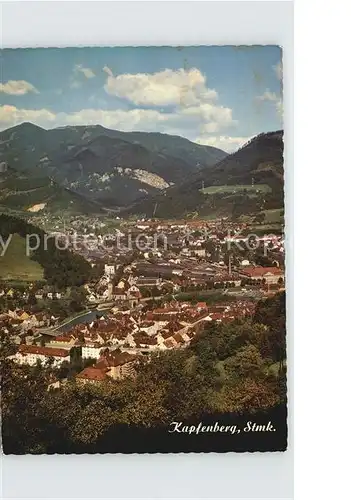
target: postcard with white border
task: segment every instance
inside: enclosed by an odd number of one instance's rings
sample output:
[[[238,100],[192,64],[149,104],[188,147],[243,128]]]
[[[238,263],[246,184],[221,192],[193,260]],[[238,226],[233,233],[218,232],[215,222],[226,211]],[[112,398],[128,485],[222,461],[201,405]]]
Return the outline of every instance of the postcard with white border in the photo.
[[[287,411],[284,216],[283,72],[281,47],[270,45],[238,46],[29,48],[2,50],[2,72],[0,118],[0,290],[1,419],[3,452],[10,454],[151,453],[204,452],[266,452],[287,450]]]

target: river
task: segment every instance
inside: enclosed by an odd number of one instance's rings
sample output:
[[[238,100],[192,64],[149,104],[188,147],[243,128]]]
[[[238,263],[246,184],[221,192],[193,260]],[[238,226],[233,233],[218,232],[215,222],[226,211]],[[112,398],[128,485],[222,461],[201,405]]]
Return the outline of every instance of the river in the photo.
[[[71,329],[74,325],[84,323],[89,323],[93,321],[97,318],[97,316],[101,317],[104,313],[104,311],[100,311],[96,309],[92,309],[94,310],[87,311],[85,314],[78,317],[74,318],[68,322],[56,329],[58,330],[56,331],[65,332]]]

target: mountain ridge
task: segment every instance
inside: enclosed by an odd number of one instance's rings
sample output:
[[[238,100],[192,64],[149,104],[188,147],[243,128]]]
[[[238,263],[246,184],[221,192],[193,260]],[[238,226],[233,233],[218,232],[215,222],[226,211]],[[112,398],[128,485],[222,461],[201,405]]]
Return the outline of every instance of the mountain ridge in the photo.
[[[189,173],[214,164],[225,157],[226,153],[216,148],[199,145],[179,136],[148,132],[124,132],[105,128],[99,125],[60,127],[46,130],[28,121],[0,132],[0,160],[19,171],[31,172],[35,176],[47,176],[66,187],[100,202],[120,206],[130,203],[146,194],[155,194],[173,184],[180,183]],[[110,176],[108,181],[99,179],[99,174]],[[149,184],[149,173],[160,178],[153,177]],[[134,170],[138,171],[137,175],[132,174]]]
[[[190,174],[181,185],[171,187],[164,192],[153,197],[146,197],[136,202],[125,209],[121,214],[144,216],[148,217],[155,216],[155,209],[158,217],[171,218],[194,214],[206,216],[216,212],[218,216],[239,216],[246,212],[258,212],[264,209],[276,209],[284,207],[283,130],[257,134],[237,151],[227,156],[215,165]],[[210,187],[215,194],[209,194]],[[228,192],[232,186],[232,193]]]
[[[48,177],[36,177],[30,176],[24,172],[19,172],[12,168],[3,166],[0,172],[0,209],[10,211],[15,211],[30,212],[34,213],[43,211],[48,212],[58,212],[63,210],[73,213],[102,213],[103,209],[100,205],[93,201],[88,199],[81,195],[58,184]]]

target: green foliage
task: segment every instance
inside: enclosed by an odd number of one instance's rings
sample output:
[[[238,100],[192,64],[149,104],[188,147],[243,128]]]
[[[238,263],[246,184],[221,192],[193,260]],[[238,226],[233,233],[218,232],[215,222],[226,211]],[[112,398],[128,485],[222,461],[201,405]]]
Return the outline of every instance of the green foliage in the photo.
[[[202,167],[212,166],[227,155],[223,151],[194,143],[184,138],[155,133],[127,132],[106,129],[101,126],[70,127],[46,130],[29,123],[23,123],[0,133],[0,156],[10,167],[18,168],[20,180],[17,188],[15,180],[6,190],[0,190],[0,197],[5,205],[17,208],[25,208],[38,203],[47,202],[49,210],[61,210],[84,213],[101,211],[101,207],[91,201],[92,196],[101,199],[105,205],[122,205],[130,203],[140,196],[140,190],[145,184],[138,180],[127,175],[122,177],[118,170],[120,168],[140,169],[160,176],[167,181],[179,182],[188,174]],[[101,190],[101,183],[100,179],[103,174],[109,175],[109,189]],[[80,195],[60,186],[75,184]],[[36,177],[45,178],[27,184],[34,187],[30,189],[23,180],[26,175],[29,181]],[[149,186],[148,191],[155,193],[160,191]],[[16,190],[9,189],[13,186]]]
[[[97,204],[90,200],[53,182],[49,177],[44,177],[42,171],[35,172],[33,177],[29,173],[18,172],[12,168],[5,174],[0,174],[0,205],[6,209],[26,211],[36,205],[44,205],[41,209],[45,212],[60,212],[64,211],[67,213],[88,213],[97,214],[102,212],[101,207]],[[26,159],[29,157],[27,153]]]
[[[221,412],[234,412],[239,414],[244,412],[251,413],[258,409],[265,410],[273,407],[280,402],[279,389],[278,384],[269,380],[263,380],[251,378],[242,378],[235,384],[230,384],[224,385],[220,391],[212,398],[213,410]]]
[[[9,235],[17,234],[23,238],[29,235],[34,234],[38,236],[40,241],[40,247],[32,253],[31,259],[39,264],[44,271],[44,277],[49,285],[53,285],[60,289],[70,286],[80,286],[92,278],[92,269],[89,263],[82,257],[67,250],[60,250],[56,247],[54,239],[50,238],[46,240],[44,231],[21,219],[6,215],[0,213],[0,233],[5,241]],[[36,277],[41,280],[42,275]]]
[[[71,430],[72,439],[81,443],[88,444],[94,443],[115,421],[115,414],[112,409],[101,400],[93,400],[81,410],[79,420],[73,423]]]
[[[254,318],[255,322],[263,324],[267,327],[265,334],[261,336],[259,340],[261,353],[265,356],[270,358],[274,361],[282,362],[286,357],[286,344],[285,340],[286,330],[286,299],[285,292],[281,292],[272,297],[258,302]]]
[[[71,349],[71,362],[63,365],[56,371],[51,367],[17,367],[6,361],[3,370],[3,427],[5,450],[34,453],[80,451],[99,451],[106,436],[122,433],[124,428],[135,429],[151,429],[167,424],[171,421],[182,421],[192,418],[198,421],[202,416],[217,413],[252,413],[273,408],[286,401],[286,371],[284,362],[277,361],[273,374],[271,368],[275,353],[282,353],[274,343],[283,341],[277,334],[277,325],[284,323],[283,295],[279,295],[260,303],[256,314],[262,321],[235,321],[229,324],[210,323],[191,343],[189,348],[158,352],[148,359],[142,358],[136,368],[136,376],[118,381],[106,381],[97,386],[76,384],[73,376],[94,360],[81,360],[79,349]],[[68,378],[68,382],[60,389],[47,391],[47,372],[54,373],[59,379]]]
[[[6,281],[12,281],[12,280],[24,282],[38,281],[43,279],[44,271],[41,265],[31,259],[26,254],[26,247],[25,240],[17,234],[14,233],[8,247],[3,256],[0,255],[0,279]],[[1,233],[1,224],[0,226],[0,235]]]
[[[238,151],[227,156],[212,167],[195,172],[185,180],[182,184],[173,186],[164,192],[153,197],[146,197],[125,210],[127,215],[143,214],[151,218],[157,202],[157,216],[164,218],[174,218],[183,217],[191,213],[203,217],[212,215],[221,216],[233,216],[236,220],[241,214],[258,213],[263,209],[280,209],[284,206],[283,131],[278,131],[258,135]],[[245,186],[246,192],[237,193],[223,192],[224,188],[239,185]],[[256,190],[260,190],[260,186],[267,186],[264,193],[251,193],[253,178]],[[202,192],[203,182],[206,189],[218,191],[214,194],[209,195]]]
[[[228,372],[238,376],[243,377],[260,373],[263,365],[263,361],[262,357],[258,348],[253,345],[246,345],[237,350],[236,354],[232,357],[227,359],[226,362],[225,367]]]

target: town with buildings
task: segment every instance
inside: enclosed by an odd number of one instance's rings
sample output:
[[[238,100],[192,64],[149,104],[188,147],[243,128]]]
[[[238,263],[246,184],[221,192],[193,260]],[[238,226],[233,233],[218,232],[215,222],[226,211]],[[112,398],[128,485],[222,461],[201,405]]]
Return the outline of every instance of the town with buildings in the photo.
[[[5,101],[0,123],[0,336],[2,441],[7,454],[131,453],[217,451],[219,442],[225,451],[283,451],[286,447],[286,390],[285,255],[284,129],[282,118],[282,49],[273,45],[249,46],[144,47],[5,49],[1,90]],[[177,440],[169,431],[170,422],[244,423],[252,417],[278,423],[274,437],[200,436]],[[35,68],[47,68],[44,80]]]
[[[0,324],[15,352],[7,358],[18,365],[67,367],[59,373],[67,373],[73,352],[81,357],[84,368],[73,375],[75,382],[82,384],[90,383],[95,384],[107,380],[115,381],[133,374],[134,368],[140,358],[159,351],[184,348],[210,322],[224,323],[253,315],[257,301],[284,289],[284,243],[282,235],[258,236],[255,241],[250,241],[250,228],[224,220],[191,222],[143,220],[107,236],[97,231],[93,233],[78,232],[76,218],[66,234],[56,230],[52,235],[59,242],[68,237],[68,248],[84,257],[92,267],[100,265],[100,276],[93,283],[86,283],[77,290],[58,289],[53,286],[31,283],[19,289],[9,286],[0,287],[0,302],[13,305],[9,309],[3,307],[0,317]],[[50,306],[64,302],[79,294],[80,310],[72,318],[53,313]],[[57,388],[68,381],[64,376],[49,386]]]

